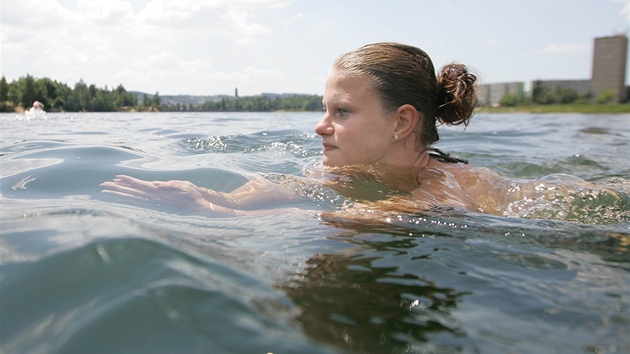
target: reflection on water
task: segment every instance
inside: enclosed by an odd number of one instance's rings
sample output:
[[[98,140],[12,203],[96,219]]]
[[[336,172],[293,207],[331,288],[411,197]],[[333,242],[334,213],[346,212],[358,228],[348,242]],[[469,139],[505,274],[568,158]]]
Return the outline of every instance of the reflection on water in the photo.
[[[332,343],[345,350],[360,351],[395,352],[426,349],[441,351],[458,349],[455,345],[436,342],[429,344],[432,336],[444,336],[455,342],[457,337],[465,335],[458,322],[452,318],[451,311],[463,294],[448,288],[440,288],[432,282],[412,273],[401,273],[399,264],[375,266],[371,264],[382,256],[372,256],[360,253],[351,255],[337,254],[319,255],[308,260],[303,271],[293,276],[293,281],[282,288],[301,310],[297,319],[306,333],[323,342]]]
[[[584,230],[575,238],[556,235],[542,225],[525,225],[521,230],[507,225],[495,225],[494,236],[488,234],[486,225],[479,231],[469,219],[463,226],[461,219],[447,220],[428,216],[411,220],[403,218],[389,227],[356,223],[334,224],[354,232],[333,237],[356,246],[341,253],[315,255],[281,287],[300,308],[299,323],[309,335],[346,351],[359,352],[482,352],[489,348],[501,352],[540,352],[551,345],[559,351],[580,351],[589,345],[614,352],[628,348],[626,327],[609,326],[610,322],[630,324],[629,302],[630,296],[626,288],[630,259],[629,236],[594,229]],[[494,243],[505,230],[509,230],[499,243]],[[575,338],[591,338],[576,342]],[[519,235],[508,235],[519,230]],[[602,263],[603,258],[613,263]]]

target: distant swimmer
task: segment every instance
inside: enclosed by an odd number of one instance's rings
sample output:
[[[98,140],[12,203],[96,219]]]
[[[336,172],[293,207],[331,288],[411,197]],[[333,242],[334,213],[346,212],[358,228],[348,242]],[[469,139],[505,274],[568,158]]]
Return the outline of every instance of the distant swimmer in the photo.
[[[44,109],[45,109],[45,105],[39,101],[35,100],[31,108],[24,111],[22,116],[18,119],[23,120],[41,120],[48,119],[47,115]]]
[[[36,100],[35,102],[34,100],[32,107],[29,111],[35,112],[36,111],[43,111],[45,108],[44,104]]]

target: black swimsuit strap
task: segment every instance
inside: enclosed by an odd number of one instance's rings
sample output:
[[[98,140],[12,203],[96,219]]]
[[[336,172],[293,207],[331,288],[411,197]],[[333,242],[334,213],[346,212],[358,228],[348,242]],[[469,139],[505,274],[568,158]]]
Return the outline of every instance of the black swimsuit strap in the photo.
[[[452,163],[461,163],[468,164],[468,160],[463,159],[455,157],[451,157],[450,154],[444,152],[436,148],[430,148],[428,152],[429,155],[435,158],[439,161],[441,162]]]

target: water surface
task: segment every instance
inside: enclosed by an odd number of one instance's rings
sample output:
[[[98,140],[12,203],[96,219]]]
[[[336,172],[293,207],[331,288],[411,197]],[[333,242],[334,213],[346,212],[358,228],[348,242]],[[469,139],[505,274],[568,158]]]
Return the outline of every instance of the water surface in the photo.
[[[290,206],[304,211],[263,217],[211,218],[144,203],[135,203],[102,193],[99,184],[121,173],[148,180],[181,179],[226,192],[243,184],[247,174],[301,177],[320,160],[321,142],[312,130],[320,113],[48,113],[46,118],[1,114],[0,168],[1,216],[0,259],[0,351],[10,353],[145,353],[168,352],[211,353],[332,353],[336,352],[537,353],[630,353],[630,223],[624,218],[605,218],[606,207],[584,198],[586,209],[605,216],[593,222],[566,221],[561,218],[522,218],[469,213],[416,213],[359,222],[342,218],[322,218],[320,214],[335,210],[347,200],[325,188],[303,189],[305,198]],[[486,114],[476,116],[467,129],[442,129],[439,147],[510,178],[539,180],[557,172],[621,190],[630,176],[630,115],[527,114]]]

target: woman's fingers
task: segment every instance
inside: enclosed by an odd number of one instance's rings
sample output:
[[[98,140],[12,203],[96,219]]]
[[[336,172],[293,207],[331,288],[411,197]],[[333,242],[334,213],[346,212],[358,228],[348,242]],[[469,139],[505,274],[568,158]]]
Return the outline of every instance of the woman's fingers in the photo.
[[[118,175],[111,181],[105,182],[101,184],[101,186],[116,187],[123,187],[135,189],[140,190],[152,191],[158,188],[158,184],[162,182],[154,181],[156,182],[142,180],[128,176],[122,175]]]
[[[124,196],[134,196],[140,199],[146,199],[152,196],[157,189],[157,187],[151,182],[142,181],[128,176],[118,176],[112,181],[108,181],[101,184],[100,186],[107,189],[102,192],[118,192],[111,194],[116,194]]]
[[[126,186],[131,188],[149,190],[154,190],[158,187],[153,183],[155,182],[141,180],[136,178],[124,175],[118,175],[114,180],[115,183],[119,185]]]
[[[107,181],[100,185],[104,188],[103,193],[140,200],[156,202],[173,207],[183,208],[206,215],[236,215],[239,213],[234,209],[209,202],[205,197],[209,197],[207,189],[199,187],[188,181],[175,180],[167,181],[145,181],[132,177],[124,175],[118,175],[111,181]]]
[[[104,182],[100,186],[106,188],[102,192],[128,197],[133,197],[137,199],[160,201],[169,201],[176,202],[181,196],[186,196],[186,199],[195,199],[200,196],[196,188],[193,188],[191,183],[186,181],[178,181],[176,180],[164,182],[160,181],[145,181],[132,177],[123,175],[115,176],[113,181]]]
[[[150,182],[154,188],[166,191],[174,191],[172,190],[186,192],[193,191],[197,191],[198,187],[188,181],[174,180],[164,182],[162,181],[156,181]]]
[[[120,183],[115,180],[110,182],[110,181],[102,183],[100,186],[106,188],[128,192],[133,191],[138,189],[128,185]]]
[[[136,199],[141,200],[147,200],[147,198],[145,197],[141,197],[137,195],[126,193],[114,190],[102,190],[102,193],[115,195],[124,197]]]

